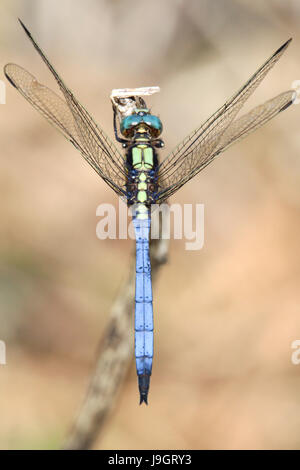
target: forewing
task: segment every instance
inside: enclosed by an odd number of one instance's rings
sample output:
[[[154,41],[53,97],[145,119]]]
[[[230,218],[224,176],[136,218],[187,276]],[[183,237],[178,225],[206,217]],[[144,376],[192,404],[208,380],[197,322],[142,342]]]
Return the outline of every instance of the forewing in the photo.
[[[61,131],[66,138],[77,148],[88,162],[103,179],[120,195],[125,195],[125,184],[126,174],[124,164],[124,159],[115,146],[105,134],[97,125],[89,114],[85,109],[77,100],[71,91],[68,89],[23,24],[21,23],[25,31],[28,36],[55,78],[64,96],[64,100],[47,87],[38,82],[34,76],[21,67],[15,64],[7,64],[4,69],[6,77],[31,104],[52,124]]]
[[[214,155],[223,136],[246,101],[258,86],[269,71],[279,59],[290,43],[291,38],[279,48],[257,71],[245,84],[240,90],[236,93],[217,111],[202,125],[185,138],[182,142],[160,165],[158,169],[159,179],[159,189],[158,200],[166,199],[165,195],[174,192],[186,182],[194,176],[212,160],[212,155]]]

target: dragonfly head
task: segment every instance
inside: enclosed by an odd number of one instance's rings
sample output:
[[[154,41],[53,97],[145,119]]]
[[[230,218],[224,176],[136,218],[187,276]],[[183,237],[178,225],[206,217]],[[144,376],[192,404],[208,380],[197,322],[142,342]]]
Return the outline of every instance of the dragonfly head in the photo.
[[[120,128],[122,134],[127,138],[131,138],[138,134],[145,133],[149,133],[152,138],[157,138],[162,132],[163,127],[161,121],[157,116],[151,115],[149,109],[145,108],[137,108],[131,115],[127,116],[121,121]]]

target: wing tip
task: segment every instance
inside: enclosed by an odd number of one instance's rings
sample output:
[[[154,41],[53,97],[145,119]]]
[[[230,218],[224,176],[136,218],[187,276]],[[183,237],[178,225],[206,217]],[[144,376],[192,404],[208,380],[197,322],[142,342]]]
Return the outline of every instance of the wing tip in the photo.
[[[279,54],[280,52],[285,50],[289,45],[291,42],[293,38],[292,37],[290,38],[282,44],[279,48],[275,53],[275,55]]]
[[[23,29],[27,32],[28,32],[28,29],[27,28],[21,19],[18,17],[18,20]]]
[[[26,26],[25,25],[19,17],[18,20],[23,29],[28,37],[32,39],[31,33],[30,32]]]
[[[7,68],[11,65],[13,65],[9,63],[5,65],[3,70],[4,72],[4,74],[7,79],[11,85],[15,88],[17,88],[16,84],[14,82],[10,76],[7,69],[9,69]]]
[[[280,110],[279,112],[281,112],[285,110],[291,105],[293,104],[296,98],[296,95],[293,95],[290,101],[288,102],[284,105],[283,106]]]

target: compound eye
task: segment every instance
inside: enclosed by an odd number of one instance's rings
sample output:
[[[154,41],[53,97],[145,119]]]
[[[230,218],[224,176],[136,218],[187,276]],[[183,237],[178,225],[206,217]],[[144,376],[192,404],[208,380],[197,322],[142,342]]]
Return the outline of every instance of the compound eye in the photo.
[[[162,133],[163,128],[161,120],[156,116],[148,114],[144,117],[144,120],[145,124],[149,126],[152,130],[152,134],[155,136],[157,136]]]
[[[142,120],[142,117],[135,114],[126,117],[121,121],[120,128],[122,134],[127,137],[131,135],[133,135],[133,129],[138,125],[139,125]]]

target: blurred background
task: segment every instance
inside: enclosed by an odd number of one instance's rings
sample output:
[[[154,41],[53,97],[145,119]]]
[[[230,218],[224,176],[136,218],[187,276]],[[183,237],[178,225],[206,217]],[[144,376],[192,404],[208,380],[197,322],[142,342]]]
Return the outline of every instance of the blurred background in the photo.
[[[169,262],[161,271],[154,292],[155,331],[155,354],[149,406],[139,406],[134,360],[114,410],[95,447],[115,449],[300,449],[300,366],[291,364],[291,342],[300,338],[300,211],[299,106],[292,106],[267,125],[224,154],[171,198],[174,203],[205,203],[205,245],[201,251],[185,251],[184,241],[172,240]],[[0,448],[59,448],[83,399],[99,342],[109,319],[109,310],[128,272],[133,241],[96,239],[96,207],[102,202],[117,204],[117,198],[72,147],[7,83],[6,105],[0,105],[1,164],[0,169],[0,338],[7,344],[7,365],[0,367]],[[247,109],[291,87],[292,82],[300,78],[300,3],[296,0],[163,0],[51,0],[2,0],[0,6],[0,44],[1,80],[6,81],[2,67],[9,61],[22,65],[50,87],[56,86],[16,19],[21,17],[68,85],[109,136],[113,137],[110,93],[112,88],[159,85],[162,92],[147,101],[163,121],[166,149],[160,158],[225,102],[282,43],[292,36],[292,45],[257,90]]]

